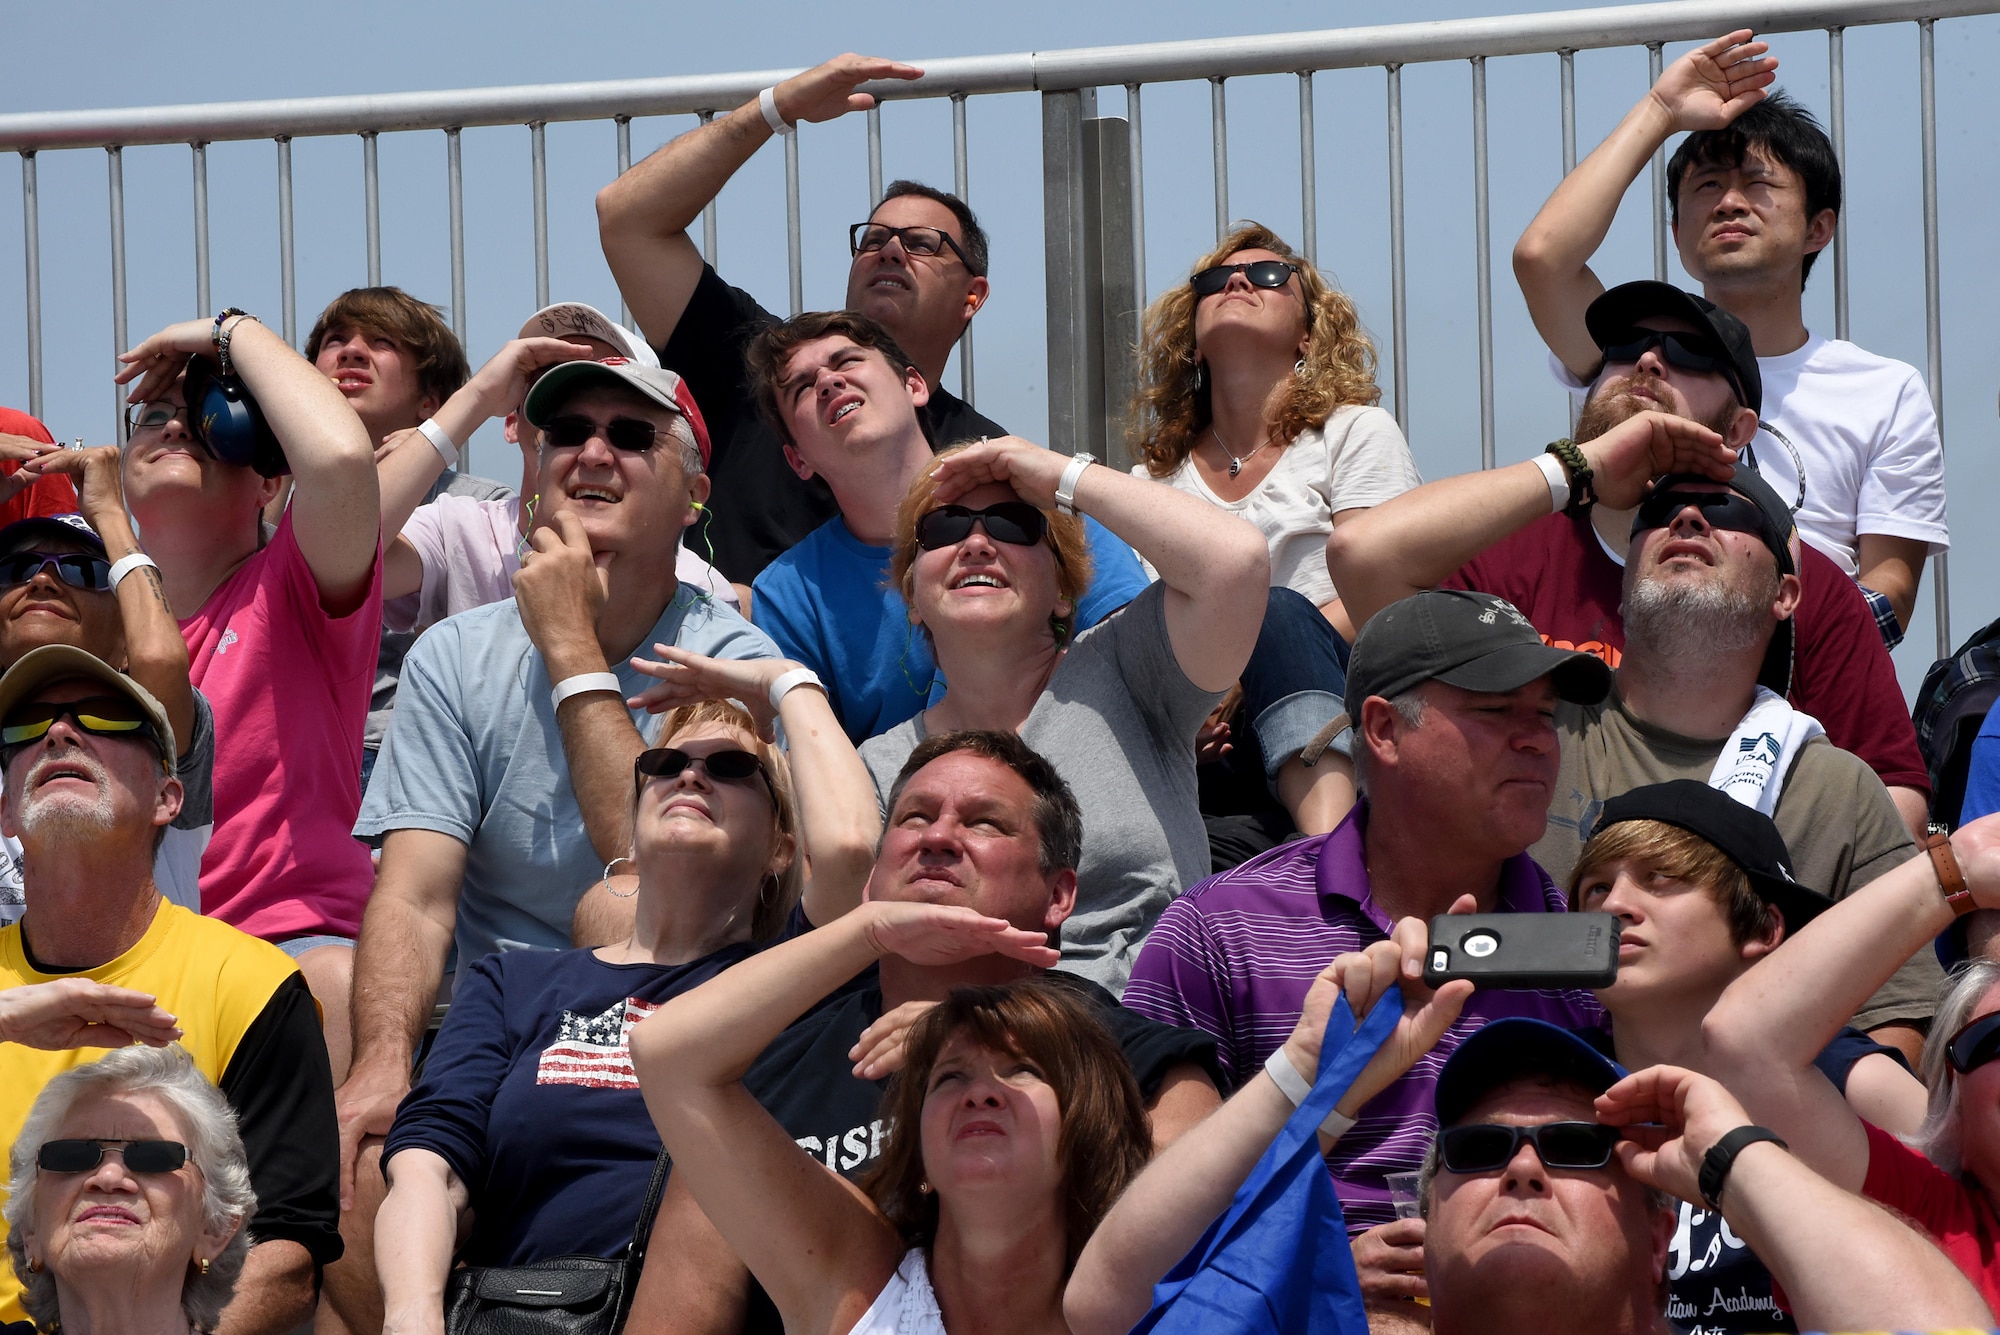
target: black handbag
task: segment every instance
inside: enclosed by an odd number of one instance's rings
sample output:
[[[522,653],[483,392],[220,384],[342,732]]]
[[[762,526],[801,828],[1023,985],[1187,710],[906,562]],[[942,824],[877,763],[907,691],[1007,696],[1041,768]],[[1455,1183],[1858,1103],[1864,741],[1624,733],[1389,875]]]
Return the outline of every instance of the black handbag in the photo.
[[[462,1267],[449,1274],[445,1297],[444,1322],[447,1335],[617,1335],[626,1323],[671,1164],[664,1148],[656,1161],[648,1192],[624,1256],[612,1259],[579,1255],[560,1257],[534,1265],[514,1267]]]

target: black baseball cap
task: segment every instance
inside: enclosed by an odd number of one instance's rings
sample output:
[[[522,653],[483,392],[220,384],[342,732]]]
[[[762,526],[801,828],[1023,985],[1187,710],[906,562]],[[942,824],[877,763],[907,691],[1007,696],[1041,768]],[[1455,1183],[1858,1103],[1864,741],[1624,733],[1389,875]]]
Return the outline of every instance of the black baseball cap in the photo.
[[[1460,1043],[1441,1067],[1434,1088],[1434,1107],[1439,1127],[1450,1127],[1460,1122],[1486,1092],[1527,1076],[1551,1076],[1580,1085],[1594,1094],[1601,1094],[1629,1073],[1576,1033],[1541,1020],[1516,1016],[1492,1020]]]
[[[1720,341],[1731,361],[1739,402],[1761,415],[1762,389],[1760,370],[1747,328],[1732,314],[1701,297],[1664,282],[1646,280],[1627,283],[1606,290],[1588,306],[1585,315],[1587,329],[1600,350],[1618,341],[1644,319],[1662,317],[1678,319],[1710,332]]]
[[[1514,690],[1549,675],[1561,699],[1580,704],[1598,704],[1610,693],[1610,667],[1591,654],[1549,647],[1525,616],[1507,600],[1481,591],[1432,589],[1398,601],[1376,613],[1357,635],[1350,657],[1345,710],[1351,719],[1359,721],[1362,702],[1370,696],[1394,697],[1428,680],[1438,680],[1472,691],[1500,693]]]
[[[1742,870],[1757,897],[1782,911],[1787,934],[1794,933],[1834,903],[1830,898],[1798,883],[1790,868],[1791,855],[1782,836],[1770,817],[1693,778],[1638,787],[1607,801],[1592,831],[1592,838],[1614,825],[1637,820],[1655,821],[1687,831],[1709,843]]]

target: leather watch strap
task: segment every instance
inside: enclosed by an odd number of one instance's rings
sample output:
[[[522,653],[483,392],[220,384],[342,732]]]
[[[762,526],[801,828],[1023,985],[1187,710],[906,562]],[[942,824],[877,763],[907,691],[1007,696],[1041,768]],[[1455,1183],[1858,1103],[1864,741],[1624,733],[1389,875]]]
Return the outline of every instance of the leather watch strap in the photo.
[[[1953,910],[1955,916],[1962,916],[1978,907],[1965,880],[1950,843],[1949,836],[1942,832],[1932,832],[1922,845],[1931,858],[1945,901]]]

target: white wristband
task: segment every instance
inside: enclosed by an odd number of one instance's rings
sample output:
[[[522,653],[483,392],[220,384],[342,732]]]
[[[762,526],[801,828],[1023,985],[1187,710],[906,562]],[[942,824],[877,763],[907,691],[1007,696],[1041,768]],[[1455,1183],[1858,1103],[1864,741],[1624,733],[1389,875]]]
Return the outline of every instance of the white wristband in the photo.
[[[442,426],[433,418],[427,418],[416,427],[432,444],[444,461],[446,467],[455,467],[461,454],[459,448]]]
[[[566,678],[556,684],[551,692],[553,705],[557,710],[568,699],[579,694],[608,691],[623,696],[623,687],[615,674],[608,671],[578,674]]]
[[[1567,507],[1570,493],[1568,477],[1563,465],[1553,454],[1544,452],[1533,457],[1533,461],[1544,474],[1549,488],[1552,512],[1561,512]]]
[[[142,552],[135,552],[119,559],[111,565],[108,576],[110,589],[115,592],[122,579],[134,570],[143,567],[158,568],[156,561]]]
[[[816,687],[825,692],[824,682],[811,668],[800,667],[786,671],[774,680],[769,689],[769,702],[774,712],[778,709],[783,698],[794,688],[804,685]]]
[[[775,98],[775,87],[766,87],[759,92],[759,103],[762,114],[767,124],[773,133],[780,136],[789,136],[795,132],[795,125],[784,120],[778,109]]]
[[[1075,490],[1081,476],[1096,460],[1089,453],[1080,453],[1072,457],[1060,476],[1055,492],[1056,507],[1061,514],[1074,515],[1078,512],[1074,503]]]
[[[1301,1105],[1312,1090],[1312,1085],[1300,1074],[1280,1047],[1271,1054],[1264,1067],[1266,1073],[1295,1107]],[[1335,1140],[1355,1124],[1354,1119],[1345,1116],[1335,1109],[1321,1122],[1320,1131]]]

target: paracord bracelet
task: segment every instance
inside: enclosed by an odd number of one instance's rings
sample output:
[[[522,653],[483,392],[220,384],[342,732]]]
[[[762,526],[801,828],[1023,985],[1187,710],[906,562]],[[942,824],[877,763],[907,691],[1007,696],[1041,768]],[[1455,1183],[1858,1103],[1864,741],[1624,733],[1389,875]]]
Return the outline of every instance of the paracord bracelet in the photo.
[[[1544,452],[1554,455],[1568,471],[1568,502],[1563,508],[1565,513],[1573,515],[1581,514],[1595,503],[1594,474],[1580,448],[1568,437],[1550,443]]]

